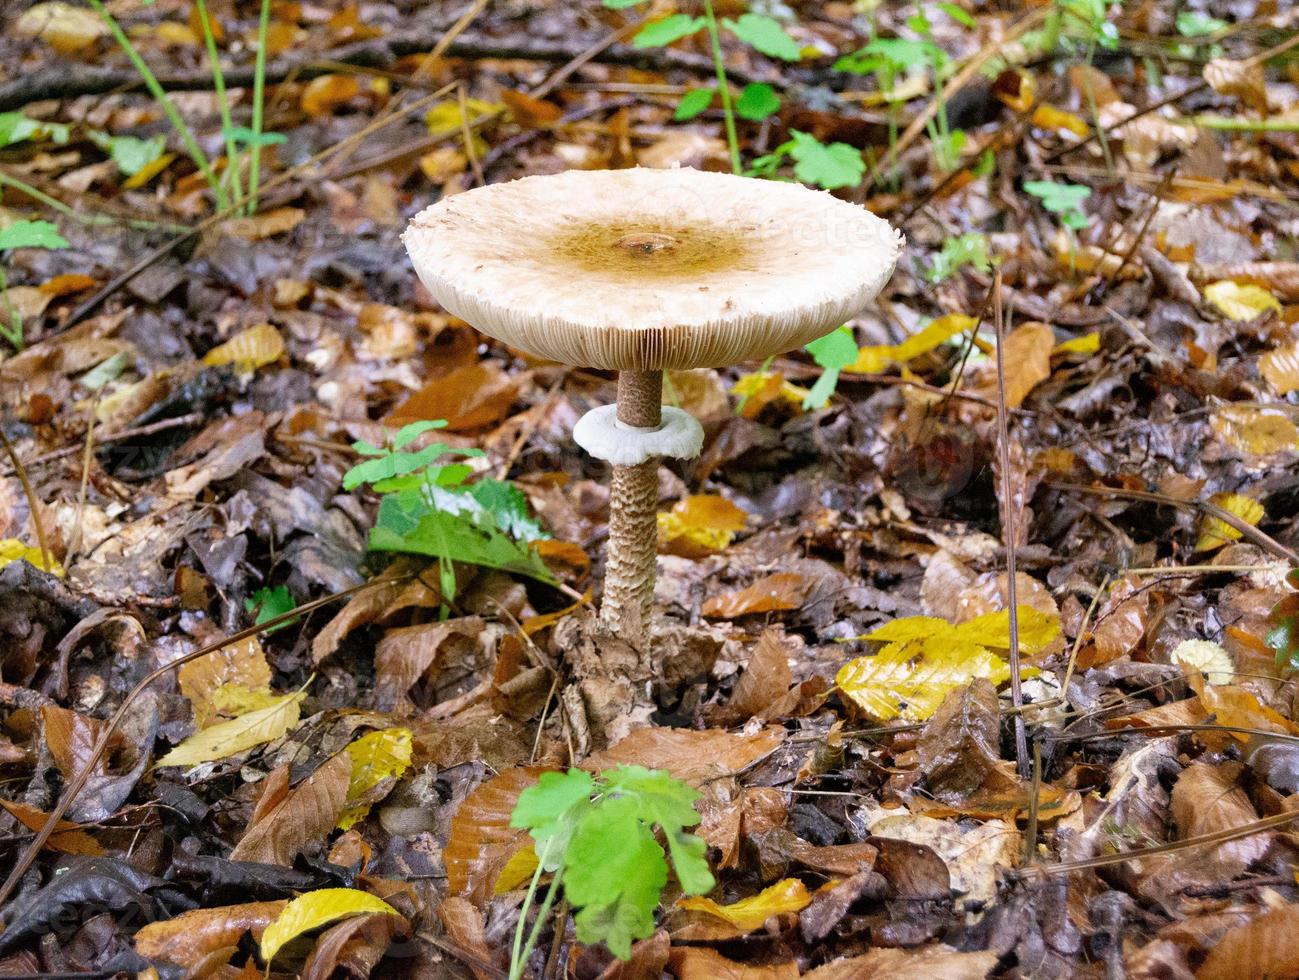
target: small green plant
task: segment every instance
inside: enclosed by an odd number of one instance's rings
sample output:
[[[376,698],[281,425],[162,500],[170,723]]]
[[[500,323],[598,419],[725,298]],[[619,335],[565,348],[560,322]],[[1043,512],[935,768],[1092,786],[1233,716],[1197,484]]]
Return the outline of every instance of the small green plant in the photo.
[[[40,248],[53,250],[68,248],[70,243],[59,234],[57,227],[50,222],[41,220],[19,220],[0,230],[0,253],[17,248]],[[0,336],[17,350],[23,349],[24,343],[22,316],[10,300],[8,279],[4,265],[0,263],[0,295],[4,308],[4,318],[0,325]]]
[[[457,449],[438,441],[413,452],[407,449],[420,435],[448,424],[442,420],[413,422],[395,433],[385,448],[361,440],[352,447],[367,459],[346,472],[342,485],[349,491],[367,483],[382,496],[378,516],[369,538],[370,550],[412,553],[438,558],[443,596],[455,597],[454,561],[523,574],[553,584],[554,576],[527,542],[547,537],[528,513],[526,500],[519,489],[507,481],[485,479],[469,482],[473,467],[463,462],[438,462],[444,457],[474,458],[484,455],[480,449]]]
[[[835,390],[841,371],[856,361],[859,351],[855,338],[850,328],[843,326],[804,347],[823,370],[821,375],[804,398],[802,406],[806,411],[824,407]]]
[[[749,11],[736,18],[716,19],[711,0],[703,0],[703,16],[675,14],[648,24],[633,37],[633,45],[641,48],[665,46],[705,30],[717,78],[714,86],[689,90],[678,103],[673,117],[678,121],[693,119],[708,109],[716,99],[720,101],[733,173],[744,173],[735,118],[759,122],[779,112],[780,99],[773,86],[765,83],[750,83],[733,99],[720,44],[720,33],[723,29],[766,56],[790,62],[800,61],[802,54],[798,44],[775,18]],[[797,179],[827,189],[858,184],[865,169],[855,148],[842,143],[824,144],[807,133],[796,133],[793,140],[755,162],[749,176],[771,176],[786,158],[794,160]],[[605,6],[616,9],[631,7],[647,0],[604,0]],[[855,163],[848,161],[849,155],[857,158]]]
[[[1031,195],[1038,198],[1044,209],[1056,215],[1061,225],[1072,232],[1086,228],[1089,222],[1087,217],[1081,208],[1082,202],[1091,195],[1091,190],[1088,186],[1050,181],[1028,181],[1023,184],[1024,190]]]
[[[296,601],[286,586],[281,585],[274,588],[264,587],[256,591],[251,598],[245,599],[245,608],[247,612],[255,614],[254,625],[258,625],[285,614],[296,608]],[[292,625],[297,621],[296,617],[265,630],[269,634]]]
[[[693,788],[663,772],[636,766],[620,766],[594,776],[582,770],[542,773],[537,784],[520,794],[509,825],[530,832],[538,860],[515,931],[509,977],[520,979],[561,888],[574,910],[577,939],[586,944],[602,942],[620,959],[629,959],[632,941],[652,935],[655,915],[669,871],[664,849],[654,833],[660,831],[682,892],[692,896],[710,891],[715,882],[705,858],[706,842],[685,830],[701,821],[693,806],[699,795]],[[553,876],[532,928],[525,937],[526,924],[544,872]]]
[[[991,261],[988,254],[989,243],[985,234],[978,232],[970,232],[949,237],[945,240],[941,249],[932,266],[925,271],[925,278],[932,283],[940,283],[954,275],[962,268],[968,265],[980,272],[988,273],[991,269]]]

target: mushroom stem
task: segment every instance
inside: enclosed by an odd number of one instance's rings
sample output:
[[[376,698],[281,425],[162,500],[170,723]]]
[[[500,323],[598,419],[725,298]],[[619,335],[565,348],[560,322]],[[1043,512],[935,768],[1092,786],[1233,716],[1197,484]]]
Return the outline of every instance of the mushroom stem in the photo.
[[[634,643],[648,639],[653,601],[656,556],[658,485],[658,458],[654,457],[634,465],[613,465],[610,492],[610,517],[606,571],[601,617],[616,628],[623,637]],[[662,371],[623,370],[619,376],[617,398],[617,420],[620,425],[642,430],[658,428],[661,423]]]

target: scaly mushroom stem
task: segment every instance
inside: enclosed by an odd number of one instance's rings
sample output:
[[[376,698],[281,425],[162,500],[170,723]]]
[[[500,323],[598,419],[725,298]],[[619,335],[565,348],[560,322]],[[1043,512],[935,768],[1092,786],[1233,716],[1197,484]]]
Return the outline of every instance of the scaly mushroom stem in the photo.
[[[610,493],[610,517],[606,571],[601,617],[616,628],[623,637],[633,642],[643,642],[649,635],[654,590],[657,534],[656,520],[658,497],[658,457],[633,465],[613,465]],[[623,371],[619,375],[617,398],[617,421],[622,425],[641,430],[655,430],[661,425],[662,371]]]

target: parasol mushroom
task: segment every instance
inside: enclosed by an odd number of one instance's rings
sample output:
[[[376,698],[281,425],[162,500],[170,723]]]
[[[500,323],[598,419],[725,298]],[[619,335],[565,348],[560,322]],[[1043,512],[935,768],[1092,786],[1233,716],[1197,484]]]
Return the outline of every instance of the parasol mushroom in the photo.
[[[888,223],[860,207],[803,186],[693,170],[634,169],[614,171],[572,171],[486,186],[447,198],[417,214],[403,237],[414,267],[428,290],[447,309],[484,333],[533,355],[575,366],[619,371],[617,404],[591,410],[575,425],[574,438],[589,454],[612,463],[609,541],[601,617],[624,638],[640,646],[648,636],[655,572],[658,457],[693,458],[701,451],[703,429],[689,413],[661,405],[663,370],[728,366],[798,348],[834,329],[876,295],[892,274],[902,238]]]

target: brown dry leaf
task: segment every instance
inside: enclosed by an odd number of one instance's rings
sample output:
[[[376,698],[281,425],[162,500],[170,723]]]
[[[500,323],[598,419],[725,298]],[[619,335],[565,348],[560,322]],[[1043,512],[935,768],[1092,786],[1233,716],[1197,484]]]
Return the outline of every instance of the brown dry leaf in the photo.
[[[1010,408],[1019,408],[1033,388],[1051,375],[1050,357],[1055,345],[1054,333],[1049,325],[1037,322],[1028,322],[1014,329],[1005,337],[1003,345],[1003,358],[1006,370],[1006,405]],[[991,381],[981,386],[977,393],[987,398],[997,399],[995,372]]]
[[[801,841],[791,850],[791,856],[805,867],[835,876],[850,877],[873,868],[878,854],[878,848],[866,842],[837,845],[814,846]]]
[[[265,863],[289,865],[308,843],[323,841],[334,828],[344,810],[352,768],[351,756],[341,751],[323,764],[309,777],[265,813],[260,806],[244,835],[230,854],[231,860],[259,861]]]
[[[1205,65],[1202,71],[1203,78],[1218,94],[1241,99],[1248,107],[1266,114],[1268,105],[1265,83],[1264,64],[1260,61],[1237,61],[1225,58],[1214,58]]]
[[[670,957],[670,964],[673,975],[679,980],[798,980],[799,974],[798,968],[793,961],[763,966],[751,966],[730,960],[713,950],[703,947],[673,947]]]
[[[86,855],[102,855],[104,851],[97,841],[74,822],[60,819],[56,824],[55,832],[51,834],[43,847],[60,853]],[[40,832],[49,816],[44,812],[19,801],[9,801],[0,799],[0,805],[29,830]]]
[[[433,668],[440,659],[456,658],[473,650],[485,625],[481,618],[473,616],[390,630],[375,648],[375,697],[381,711],[399,711],[413,707],[408,697],[409,690]]]
[[[998,963],[998,955],[993,951],[961,952],[944,945],[938,944],[914,949],[876,948],[861,956],[834,961],[803,974],[804,980],[983,980]]]
[[[641,940],[633,944],[629,961],[613,961],[600,975],[598,980],[661,980],[668,964],[671,948],[671,938],[667,931],[660,929],[647,939]]]
[[[438,909],[438,914],[447,933],[462,953],[467,953],[466,962],[478,980],[496,980],[502,974],[495,966],[495,957],[486,940],[483,915],[471,901],[454,894],[443,900]]]
[[[1245,688],[1233,685],[1204,685],[1200,684],[1198,699],[1204,710],[1219,724],[1236,727],[1260,729],[1264,731],[1289,734],[1299,734],[1299,727],[1275,710],[1262,704],[1254,694]],[[1250,736],[1244,733],[1228,733],[1241,742],[1249,741]],[[1198,733],[1202,738],[1209,733]]]
[[[1196,761],[1186,768],[1178,778],[1172,792],[1171,813],[1181,839],[1189,838],[1237,828],[1258,820],[1258,815],[1248,796],[1239,784],[1239,766],[1229,765],[1218,767]],[[1175,854],[1171,860],[1193,861],[1195,875],[1210,881],[1227,881],[1237,876],[1265,854],[1271,846],[1271,835],[1260,834]]]
[[[1209,952],[1205,961],[1196,974],[1196,980],[1241,980],[1270,977],[1278,978],[1299,976],[1299,906],[1288,904],[1273,908],[1245,923],[1227,930]]]
[[[235,952],[245,933],[251,932],[254,941],[258,943],[265,928],[279,916],[287,904],[286,899],[186,911],[169,920],[146,924],[135,933],[133,940],[137,952],[146,959],[163,961],[186,969],[189,975],[195,975],[201,966],[211,966],[213,955],[229,950],[222,964]]]
[[[61,54],[76,52],[91,45],[110,32],[103,18],[90,9],[58,0],[35,4],[24,11],[13,24],[13,30],[19,36],[37,38],[47,43]]]
[[[789,664],[789,654],[783,633],[769,628],[760,637],[727,705],[728,712],[735,718],[744,720],[761,714],[768,718],[767,709],[785,697],[792,683],[792,674]]]
[[[300,99],[301,109],[308,115],[314,117],[325,115],[354,98],[361,90],[356,76],[349,74],[328,74],[316,77],[309,82],[302,91]]]
[[[677,502],[669,512],[657,514],[659,552],[695,559],[706,557],[729,546],[736,533],[744,529],[748,517],[747,513],[720,495],[691,495]]]
[[[1137,580],[1125,579],[1113,585],[1109,597],[1098,613],[1092,635],[1094,653],[1085,660],[1080,657],[1079,666],[1100,666],[1134,650],[1144,636],[1149,613],[1149,593]]]
[[[178,680],[181,693],[191,702],[196,726],[201,729],[219,719],[219,712],[212,702],[213,694],[227,684],[237,684],[250,691],[270,691],[271,671],[259,639],[254,636],[233,644],[228,644],[205,656],[184,664],[178,670]]]
[[[940,798],[967,796],[984,785],[989,776],[998,771],[1000,760],[999,723],[999,704],[996,689],[985,679],[980,678],[947,694],[939,708],[924,727],[917,744],[919,766],[931,791]]]
[[[394,938],[410,935],[410,924],[403,916],[386,913],[372,913],[347,919],[332,926],[320,935],[300,974],[300,980],[328,980],[336,976],[368,978],[385,953]]]
[[[704,616],[730,619],[745,615],[799,609],[813,583],[803,575],[791,572],[780,572],[766,576],[742,590],[712,597],[703,603],[701,611]]]
[[[448,842],[443,854],[449,894],[465,897],[479,906],[490,900],[497,877],[515,851],[530,844],[527,833],[509,826],[511,814],[520,794],[535,783],[545,769],[540,767],[517,767],[504,771],[475,788],[464,800],[451,820]]]
[[[1299,300],[1299,262],[1291,261],[1269,262],[1212,263],[1194,264],[1190,267],[1189,275],[1196,283],[1205,283],[1220,280],[1230,280],[1264,287],[1280,298],[1291,301]]]
[[[499,94],[500,99],[515,121],[527,129],[545,128],[559,120],[563,114],[562,108],[554,103],[534,97],[520,90],[502,89]]]
[[[783,793],[770,787],[750,787],[737,792],[733,784],[722,779],[706,784],[698,808],[702,818],[696,833],[711,846],[721,851],[716,867],[735,868],[739,866],[741,842],[745,837],[785,826],[788,819],[787,802]]]
[[[780,726],[771,725],[753,734],[735,734],[719,729],[692,730],[688,729],[637,728],[611,747],[592,754],[582,764],[582,768],[593,772],[619,765],[640,765],[650,769],[663,769],[676,778],[695,786],[718,777],[734,775],[780,747],[784,740],[784,731]]]
[[[94,746],[106,723],[51,704],[41,706],[42,731],[46,746],[65,779],[70,779],[77,775],[92,757]],[[111,753],[113,745],[122,742],[116,735],[110,742],[110,751],[103,754],[95,763],[92,772],[101,775],[107,773],[107,758]]]
[[[387,425],[398,426],[414,421],[429,419],[444,419],[447,431],[458,432],[480,429],[498,422],[505,417],[517,398],[520,388],[529,376],[527,372],[509,375],[493,360],[457,368],[434,379],[395,408],[384,421]]]
[[[373,581],[370,587],[351,598],[312,640],[312,662],[318,664],[337,649],[349,633],[358,628],[407,608],[436,608],[443,603],[441,596],[421,579],[407,580],[405,574],[415,567],[412,563],[399,559],[383,575]],[[391,578],[390,582],[383,582],[383,578]]]
[[[221,228],[224,232],[233,236],[255,241],[286,233],[294,229],[304,220],[306,213],[302,209],[290,207],[279,207],[250,217],[229,219],[222,224]]]
[[[92,277],[78,273],[68,273],[55,276],[44,282],[37,288],[53,297],[58,297],[84,291],[97,285],[97,280]]]
[[[1295,342],[1268,352],[1261,356],[1259,362],[1259,372],[1276,390],[1282,396],[1299,389],[1299,342]]]

